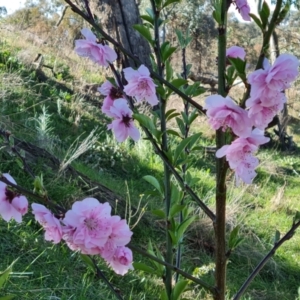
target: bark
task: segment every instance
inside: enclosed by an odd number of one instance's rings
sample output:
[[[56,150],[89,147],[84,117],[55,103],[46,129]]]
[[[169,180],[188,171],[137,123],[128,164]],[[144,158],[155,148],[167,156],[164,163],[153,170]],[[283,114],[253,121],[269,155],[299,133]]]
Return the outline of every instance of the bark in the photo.
[[[105,30],[109,34],[135,56],[139,57],[142,62],[149,68],[151,67],[150,56],[151,51],[148,43],[132,26],[135,24],[141,24],[141,20],[137,4],[136,4],[135,0],[90,0],[90,6],[92,11]],[[123,67],[138,67],[133,61],[123,56],[121,56]]]

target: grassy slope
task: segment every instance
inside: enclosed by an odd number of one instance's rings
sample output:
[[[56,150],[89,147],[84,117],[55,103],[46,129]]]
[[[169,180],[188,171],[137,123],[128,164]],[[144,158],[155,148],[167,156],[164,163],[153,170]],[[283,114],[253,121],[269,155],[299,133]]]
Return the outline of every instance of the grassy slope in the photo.
[[[161,206],[157,200],[143,195],[149,187],[140,177],[149,174],[162,174],[158,159],[149,152],[149,145],[145,140],[138,143],[137,148],[133,148],[131,143],[117,145],[111,137],[107,137],[105,131],[106,121],[96,108],[83,101],[78,95],[72,96],[54,86],[53,82],[43,83],[37,81],[35,74],[22,64],[13,59],[26,48],[33,55],[41,50],[49,61],[58,60],[65,65],[79,63],[78,58],[71,56],[67,62],[56,53],[44,46],[40,49],[19,40],[13,35],[6,32],[5,42],[1,44],[0,85],[2,94],[0,123],[2,127],[12,131],[14,135],[45,147],[51,152],[62,159],[73,141],[79,136],[81,142],[97,125],[99,137],[96,145],[97,149],[82,156],[74,162],[73,166],[93,179],[103,183],[125,199],[129,197],[135,205],[142,196],[143,204],[148,203],[148,209]],[[275,229],[283,233],[290,227],[294,211],[300,210],[298,198],[300,178],[300,160],[298,150],[291,154],[279,152],[275,150],[260,151],[261,167],[253,185],[235,187],[229,174],[228,231],[239,223],[245,242],[231,255],[228,266],[228,292],[231,296],[262,257],[272,246]],[[96,279],[77,254],[71,253],[64,245],[54,246],[44,241],[40,228],[27,216],[22,224],[0,222],[0,270],[9,265],[15,258],[20,257],[14,268],[15,273],[11,276],[6,288],[6,292],[17,294],[17,299],[113,299],[104,284]],[[297,234],[283,246],[251,285],[244,299],[296,299],[300,278],[300,236]],[[184,256],[186,258],[184,267],[190,271],[195,270],[209,281],[213,280],[210,268],[214,249],[211,224],[204,218],[200,218],[187,235]],[[139,272],[132,272],[126,277],[115,276],[102,264],[106,275],[122,292],[125,299],[156,299],[162,284],[161,280],[146,275]],[[68,204],[87,195],[78,186],[75,181],[65,176],[59,177],[41,163],[35,167],[36,174],[44,173],[45,183],[51,197],[62,204]],[[196,186],[197,192],[213,208],[214,172],[214,159],[212,155],[200,151],[195,160],[195,166],[199,169],[192,172],[199,178]],[[19,167],[14,158],[2,150],[0,154],[1,172],[9,172],[16,178],[17,182],[31,189],[32,183]],[[155,228],[163,225],[153,220],[154,228],[147,228],[141,224],[134,229],[134,242],[144,246],[151,236],[154,240],[157,235]],[[209,299],[209,296],[197,288],[192,286],[193,291],[186,293],[188,299]],[[42,116],[49,115],[50,125],[46,131],[37,120]],[[202,146],[211,144],[212,140],[204,137],[201,141]],[[45,105],[47,114],[42,113],[41,105]],[[135,256],[135,261],[143,260],[140,256]],[[115,162],[111,167],[111,156]],[[158,244],[163,250],[164,244]],[[209,131],[203,136],[210,136]],[[81,77],[77,71],[76,76]]]

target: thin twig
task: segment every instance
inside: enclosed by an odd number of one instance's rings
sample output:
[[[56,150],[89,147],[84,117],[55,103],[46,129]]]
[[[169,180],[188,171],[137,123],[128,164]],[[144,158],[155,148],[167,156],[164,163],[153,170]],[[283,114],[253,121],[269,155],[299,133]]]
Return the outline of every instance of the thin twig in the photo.
[[[120,291],[116,290],[112,284],[109,281],[103,273],[98,266],[96,261],[95,260],[92,256],[89,256],[93,263],[96,270],[96,275],[105,282],[105,283],[113,293],[116,297],[117,299],[122,300],[123,300],[123,298],[120,294]]]
[[[146,257],[147,257],[154,261],[158,262],[158,263],[163,265],[167,268],[169,268],[173,270],[174,272],[178,273],[184,277],[200,285],[211,292],[213,294],[217,293],[216,292],[216,289],[212,286],[208,284],[204,281],[189,274],[173,265],[170,264],[164,261],[136,246],[131,244],[130,244],[126,246],[128,247],[134,251],[139,253]]]
[[[277,242],[275,244],[271,250],[269,252],[262,260],[253,271],[244,283],[238,292],[233,298],[233,300],[237,300],[241,298],[245,291],[253,280],[258,274],[268,261],[275,253],[276,251],[283,243],[292,238],[296,230],[300,225],[300,221],[299,221],[295,223],[294,222],[290,230]]]

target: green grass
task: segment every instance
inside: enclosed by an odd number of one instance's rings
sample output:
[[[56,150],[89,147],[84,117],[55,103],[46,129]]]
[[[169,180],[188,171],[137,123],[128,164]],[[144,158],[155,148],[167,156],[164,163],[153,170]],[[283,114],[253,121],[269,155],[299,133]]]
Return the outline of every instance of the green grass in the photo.
[[[163,253],[165,248],[162,230],[164,222],[152,216],[149,211],[163,207],[163,201],[147,192],[153,188],[142,178],[147,174],[161,179],[163,170],[160,160],[153,152],[149,141],[141,139],[136,145],[131,140],[119,145],[106,130],[107,120],[101,113],[98,107],[93,106],[79,94],[73,94],[56,83],[54,78],[45,82],[39,82],[35,73],[14,57],[19,49],[13,49],[7,42],[0,45],[0,90],[2,94],[0,122],[1,127],[11,131],[14,136],[41,146],[62,160],[74,142],[77,146],[97,127],[98,140],[83,154],[71,163],[74,168],[94,181],[102,184],[114,191],[116,198],[123,199],[136,208],[141,200],[141,207],[145,207],[148,223],[142,221],[134,228],[133,243],[145,247],[150,239],[157,242],[159,248]],[[299,196],[300,176],[300,165],[299,148],[293,153],[281,152],[275,149],[263,149],[259,154],[261,165],[254,183],[249,186],[235,186],[233,173],[228,172],[227,235],[235,226],[240,225],[243,242],[231,255],[228,262],[228,299],[234,294],[259,261],[272,248],[276,229],[283,235],[290,228],[295,212],[300,210]],[[28,213],[22,224],[0,222],[0,270],[4,270],[14,259],[19,258],[2,294],[11,293],[16,294],[18,299],[115,299],[103,282],[99,281],[77,253],[72,253],[64,244],[54,245],[44,241],[41,229]],[[282,246],[250,286],[243,299],[253,300],[282,299],[297,299],[300,282],[300,234],[296,233],[293,238]],[[184,240],[183,269],[195,274],[200,274],[209,282],[213,283],[213,256],[215,249],[212,224],[187,196],[187,201],[199,218],[188,231]],[[111,282],[119,288],[125,299],[141,300],[146,299],[157,299],[163,286],[162,280],[138,271],[132,272],[123,277],[114,275],[99,258],[100,267]],[[88,192],[79,186],[80,180],[65,174],[59,176],[41,160],[37,164],[30,163],[36,175],[43,174],[46,189],[53,200],[67,207],[77,200],[88,196]],[[215,163],[214,155],[206,152],[202,149],[192,156],[193,167],[189,170],[196,179],[194,187],[199,197],[213,209],[214,205]],[[13,154],[8,152],[3,148],[0,153],[0,172],[10,172],[20,185],[32,190],[32,180],[24,173]],[[186,299],[212,299],[202,288],[190,284],[191,290],[186,293]],[[214,141],[203,134],[198,145],[203,147],[213,145]],[[148,262],[142,256],[135,254],[134,258],[135,262]],[[70,73],[67,63],[61,63],[61,67]],[[68,85],[74,74],[64,77]],[[103,80],[102,74],[95,74],[95,80]],[[201,131],[200,125],[194,131]],[[85,76],[90,73],[87,69]]]

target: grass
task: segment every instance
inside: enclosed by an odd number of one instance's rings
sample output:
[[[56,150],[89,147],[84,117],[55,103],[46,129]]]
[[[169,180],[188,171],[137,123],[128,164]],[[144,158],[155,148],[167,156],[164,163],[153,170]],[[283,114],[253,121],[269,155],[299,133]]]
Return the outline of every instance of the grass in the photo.
[[[106,130],[107,119],[100,113],[99,107],[91,104],[79,93],[68,90],[76,76],[100,83],[104,76],[72,55],[71,62],[51,51],[45,45],[41,48],[48,63],[57,63],[71,76],[52,78],[45,82],[40,82],[34,70],[29,68],[25,61],[17,59],[26,47],[34,53],[39,50],[7,34],[0,47],[0,91],[2,98],[1,105],[0,126],[12,132],[16,137],[41,146],[61,160],[72,157],[93,130],[97,129],[94,142],[86,145],[84,153],[70,162],[72,166],[92,180],[100,183],[114,191],[116,200],[123,199],[134,206],[145,206],[150,226],[141,221],[134,229],[133,243],[146,247],[149,238],[156,241],[160,250],[164,253],[164,241],[162,235],[163,222],[150,214],[151,210],[163,207],[162,200],[146,192],[153,188],[141,177],[148,175],[162,178],[162,166],[159,159],[153,152],[149,141],[141,139],[136,145],[129,141],[119,145]],[[259,154],[261,164],[258,170],[258,175],[251,186],[235,186],[233,173],[228,172],[227,234],[238,224],[244,241],[231,255],[228,264],[228,300],[234,294],[255,266],[272,247],[276,230],[284,234],[291,226],[295,212],[299,211],[300,161],[298,147],[293,153],[279,151],[275,149],[262,149]],[[1,295],[7,293],[17,294],[17,299],[115,299],[104,283],[95,278],[93,271],[86,265],[77,253],[73,253],[64,245],[53,245],[44,241],[42,231],[29,214],[21,225],[14,222],[6,223],[0,220],[0,270],[4,270],[14,259],[19,258]],[[294,237],[282,246],[251,285],[243,298],[249,300],[279,299],[288,300],[297,298],[300,279],[300,236],[297,232]],[[184,243],[183,268],[197,276],[213,283],[213,257],[215,249],[212,224],[188,197],[187,201],[199,218],[187,232]],[[193,186],[199,196],[213,209],[214,205],[215,163],[214,154],[205,151],[204,147],[213,145],[213,134],[206,125],[201,126],[204,120],[200,117],[194,130],[204,132],[198,145],[202,147],[192,158],[191,174],[198,179]],[[89,193],[79,184],[81,179],[72,177],[63,172],[60,176],[41,160],[34,163],[27,157],[36,175],[43,174],[46,189],[53,200],[68,207],[75,201],[86,197]],[[158,299],[162,286],[162,280],[139,271],[131,272],[124,277],[116,276],[99,259],[99,263],[106,276],[121,292],[126,300]],[[2,148],[0,154],[0,172],[10,172],[20,185],[32,190],[32,180],[24,173],[14,155]],[[190,284],[190,290],[184,294],[186,299],[212,299],[202,288]],[[294,133],[296,142],[300,137],[297,130],[300,121],[294,118],[290,128]],[[143,257],[135,254],[135,262],[147,262]],[[74,61],[80,62],[81,66],[75,66]],[[64,84],[58,86],[57,80]]]

